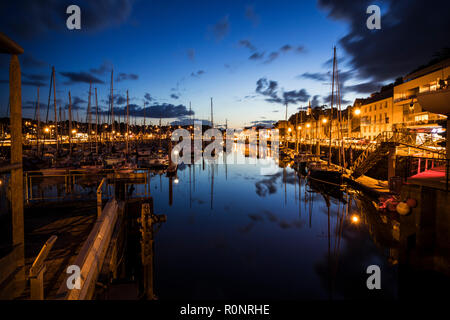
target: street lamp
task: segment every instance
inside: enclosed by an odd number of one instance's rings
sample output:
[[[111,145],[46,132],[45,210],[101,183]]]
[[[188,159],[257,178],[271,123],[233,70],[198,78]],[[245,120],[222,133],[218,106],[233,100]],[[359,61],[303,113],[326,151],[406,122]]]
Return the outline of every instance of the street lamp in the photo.
[[[362,111],[358,108],[354,110],[354,115],[359,116],[361,112]]]

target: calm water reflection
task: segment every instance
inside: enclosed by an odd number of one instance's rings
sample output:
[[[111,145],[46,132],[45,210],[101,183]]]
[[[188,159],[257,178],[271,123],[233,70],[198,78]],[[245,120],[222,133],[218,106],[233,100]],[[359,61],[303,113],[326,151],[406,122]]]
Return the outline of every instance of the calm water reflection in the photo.
[[[167,219],[156,236],[155,247],[155,291],[160,299],[228,299],[237,298],[300,299],[358,298],[368,296],[395,297],[397,293],[397,267],[388,262],[390,254],[388,247],[375,243],[370,234],[367,222],[370,213],[354,195],[344,194],[341,200],[314,190],[290,168],[279,168],[275,160],[269,160],[273,165],[272,169],[267,169],[267,160],[251,159],[248,164],[231,164],[233,156],[244,158],[245,151],[241,148],[237,148],[226,160],[220,155],[215,163],[201,163],[181,168],[173,186],[173,203],[169,205],[169,178],[156,176],[152,178],[151,188],[156,214],[167,214]],[[372,264],[378,264],[382,271],[382,290],[377,292],[369,291],[366,286],[366,267]]]

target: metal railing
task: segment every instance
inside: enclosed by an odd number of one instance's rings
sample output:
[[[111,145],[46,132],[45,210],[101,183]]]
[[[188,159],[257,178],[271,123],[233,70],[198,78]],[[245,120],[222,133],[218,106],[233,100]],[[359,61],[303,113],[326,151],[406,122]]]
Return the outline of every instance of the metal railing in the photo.
[[[140,196],[147,197],[150,193],[150,187],[146,185],[150,182],[151,169],[135,169],[131,172],[123,173],[119,170],[109,169],[104,169],[97,173],[90,172],[89,170],[77,169],[79,170],[68,170],[63,173],[45,174],[44,176],[41,171],[28,171],[24,173],[24,186],[25,200],[27,204],[38,201],[74,200],[84,198],[98,199],[98,184],[101,183],[101,187],[106,186],[106,192],[102,192],[102,197],[112,198],[113,192],[109,186],[117,179],[122,179],[128,176],[132,178],[137,176],[142,181],[131,183],[125,183],[126,187],[131,184],[145,184],[144,193],[135,193],[134,196]],[[52,196],[44,195],[36,197],[34,187],[42,187],[43,182],[52,186],[63,187],[59,194]],[[75,191],[77,186],[81,188],[82,178],[89,178],[89,181],[92,185],[88,193]],[[93,184],[96,180],[97,184]]]

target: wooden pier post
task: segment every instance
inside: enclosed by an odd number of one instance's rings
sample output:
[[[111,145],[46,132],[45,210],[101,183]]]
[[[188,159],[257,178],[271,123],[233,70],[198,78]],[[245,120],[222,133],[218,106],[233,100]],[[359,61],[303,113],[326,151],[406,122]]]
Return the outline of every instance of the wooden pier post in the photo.
[[[11,56],[9,75],[10,95],[9,99],[10,103],[11,145],[11,165],[16,167],[11,170],[11,177],[10,184],[11,188],[12,218],[12,234],[13,246],[17,249],[16,260],[18,268],[24,269],[24,222],[23,211],[24,205],[23,200],[23,175],[22,160],[23,156],[22,151],[22,116],[21,93],[21,71],[18,56],[15,54]],[[19,280],[25,280],[23,270],[23,279]]]
[[[390,178],[395,176],[396,174],[396,148],[394,147],[389,151],[388,160],[388,180],[389,182]]]

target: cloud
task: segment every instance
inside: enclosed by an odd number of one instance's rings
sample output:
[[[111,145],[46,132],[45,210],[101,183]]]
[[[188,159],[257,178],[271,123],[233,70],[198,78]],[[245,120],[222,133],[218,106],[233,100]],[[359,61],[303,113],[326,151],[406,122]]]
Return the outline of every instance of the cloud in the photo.
[[[40,81],[26,80],[22,80],[21,85],[24,86],[42,87],[46,86],[47,84]],[[0,80],[0,84],[9,84],[9,80]]]
[[[154,99],[149,93],[145,93],[144,97],[147,102],[155,101],[154,100]]]
[[[194,61],[195,59],[195,50],[191,48],[187,50],[187,55],[189,59],[189,60]]]
[[[358,77],[362,79],[371,79],[377,81],[390,81],[409,72],[428,61],[434,53],[450,45],[450,19],[444,18],[443,13],[450,11],[450,2],[445,0],[437,0],[432,3],[425,1],[411,1],[401,0],[393,1],[381,0],[378,4],[383,12],[380,30],[369,30],[366,26],[366,20],[368,16],[365,12],[367,7],[372,2],[367,0],[356,2],[348,0],[319,0],[319,7],[327,11],[331,19],[343,21],[348,24],[349,32],[338,41],[349,56],[348,64],[358,73]]]
[[[37,36],[51,31],[64,32],[68,32],[66,25],[66,8],[75,1],[64,0],[60,1],[54,0],[43,0],[39,1],[31,0],[17,0],[15,1],[2,1],[0,4],[0,12],[12,12],[15,14],[7,14],[3,16],[0,25],[1,29],[14,36],[23,39],[30,39]],[[94,1],[84,0],[80,0],[75,3],[80,6],[82,15],[81,26],[81,32],[96,32],[114,26],[120,25],[127,21],[131,14],[134,0],[100,0]]]
[[[205,71],[201,70],[196,71],[198,72],[193,72],[191,73],[191,77],[199,77],[205,73]]]
[[[230,16],[226,15],[219,21],[213,26],[210,26],[210,31],[213,35],[214,37],[217,41],[221,41],[229,32],[230,28],[229,17]]]
[[[320,95],[314,95],[312,100],[311,101],[311,107],[314,107],[312,108],[319,106],[320,104]]]
[[[310,96],[305,89],[301,89],[297,91],[295,90],[284,92],[283,91],[283,95],[284,103],[290,103],[294,104],[298,102],[307,102]]]
[[[71,108],[73,112],[74,111],[79,110],[83,110],[87,108],[80,106],[82,105],[80,104],[87,104],[87,101],[77,96],[72,96],[71,100],[72,104]],[[69,109],[69,105],[67,104],[66,103],[65,109]],[[87,107],[87,105],[85,106]]]
[[[345,91],[360,93],[370,93],[377,92],[383,85],[383,83],[379,82],[374,82],[371,81],[362,83],[354,85],[346,86],[345,87]]]
[[[264,63],[268,64],[269,63],[273,62],[274,60],[278,58],[279,54],[278,52],[274,52],[270,53],[270,54],[268,58]]]
[[[278,122],[275,120],[257,120],[255,121],[251,121],[251,124],[254,126],[259,126],[266,127],[270,128],[273,127],[274,123]]]
[[[314,73],[306,72],[298,76],[298,78],[310,79],[312,80],[324,82],[325,81],[330,80],[329,73],[320,73],[318,72]]]
[[[304,52],[304,49],[305,50],[303,46],[299,46],[294,50],[294,46],[287,44],[285,44],[277,50],[270,53],[267,58],[263,63],[268,64],[279,58],[281,54],[285,54],[289,52],[293,51],[297,53]],[[254,52],[249,58],[249,60],[259,60],[263,59],[265,55],[265,50],[264,52],[260,51],[258,51],[256,47],[247,40],[240,40],[238,43],[239,46],[248,48],[248,49],[252,51],[256,51],[258,52]]]
[[[24,54],[19,56],[20,57],[21,65],[22,66],[26,68],[38,68],[48,66],[50,65],[44,61],[38,59],[33,56],[29,53],[25,52]]]
[[[209,120],[205,120],[194,118],[195,119],[187,118],[182,118],[171,122],[171,125],[177,126],[178,125],[183,126],[192,125],[193,121],[201,121],[203,126],[211,126],[211,122]]]
[[[255,51],[256,49],[254,45],[248,40],[243,39],[238,42],[238,44],[240,47],[244,47],[250,50],[251,51]]]
[[[194,115],[194,111],[189,111],[186,106],[182,105],[176,105],[164,103],[162,104],[156,104],[145,108],[145,116],[148,118],[180,118],[189,116]],[[144,115],[144,108],[135,104],[129,104],[129,112],[130,116],[143,117]],[[120,114],[124,114],[126,111],[126,107],[115,107],[114,109],[116,113]],[[104,114],[108,114],[108,110],[104,110],[100,113]]]
[[[281,53],[282,52],[287,52],[293,49],[292,46],[291,46],[287,44],[283,46],[280,48]]]
[[[260,53],[256,52],[250,56],[249,59],[252,60],[259,60],[263,58],[265,54],[265,52]]]
[[[113,66],[111,62],[106,61],[102,63],[102,65],[98,68],[91,68],[90,71],[92,73],[99,76],[104,75],[110,72],[113,68]]]
[[[286,91],[283,92],[280,97],[278,93],[278,81],[268,80],[265,78],[260,78],[257,82],[256,92],[266,97],[265,101],[272,103],[286,104],[287,103],[294,104],[300,102],[304,102],[308,100],[310,96],[305,89]]]
[[[245,12],[245,17],[251,22],[254,27],[258,26],[260,22],[260,16],[255,13],[254,6],[247,6]]]
[[[83,83],[104,84],[104,81],[103,81],[92,75],[86,72],[58,72],[69,80],[64,83],[64,84]]]
[[[175,94],[171,94],[170,97],[173,99],[179,99],[179,96]]]
[[[117,77],[116,78],[116,82],[120,82],[126,80],[138,80],[139,76],[135,74],[129,73],[131,74],[123,73],[119,73]]]

